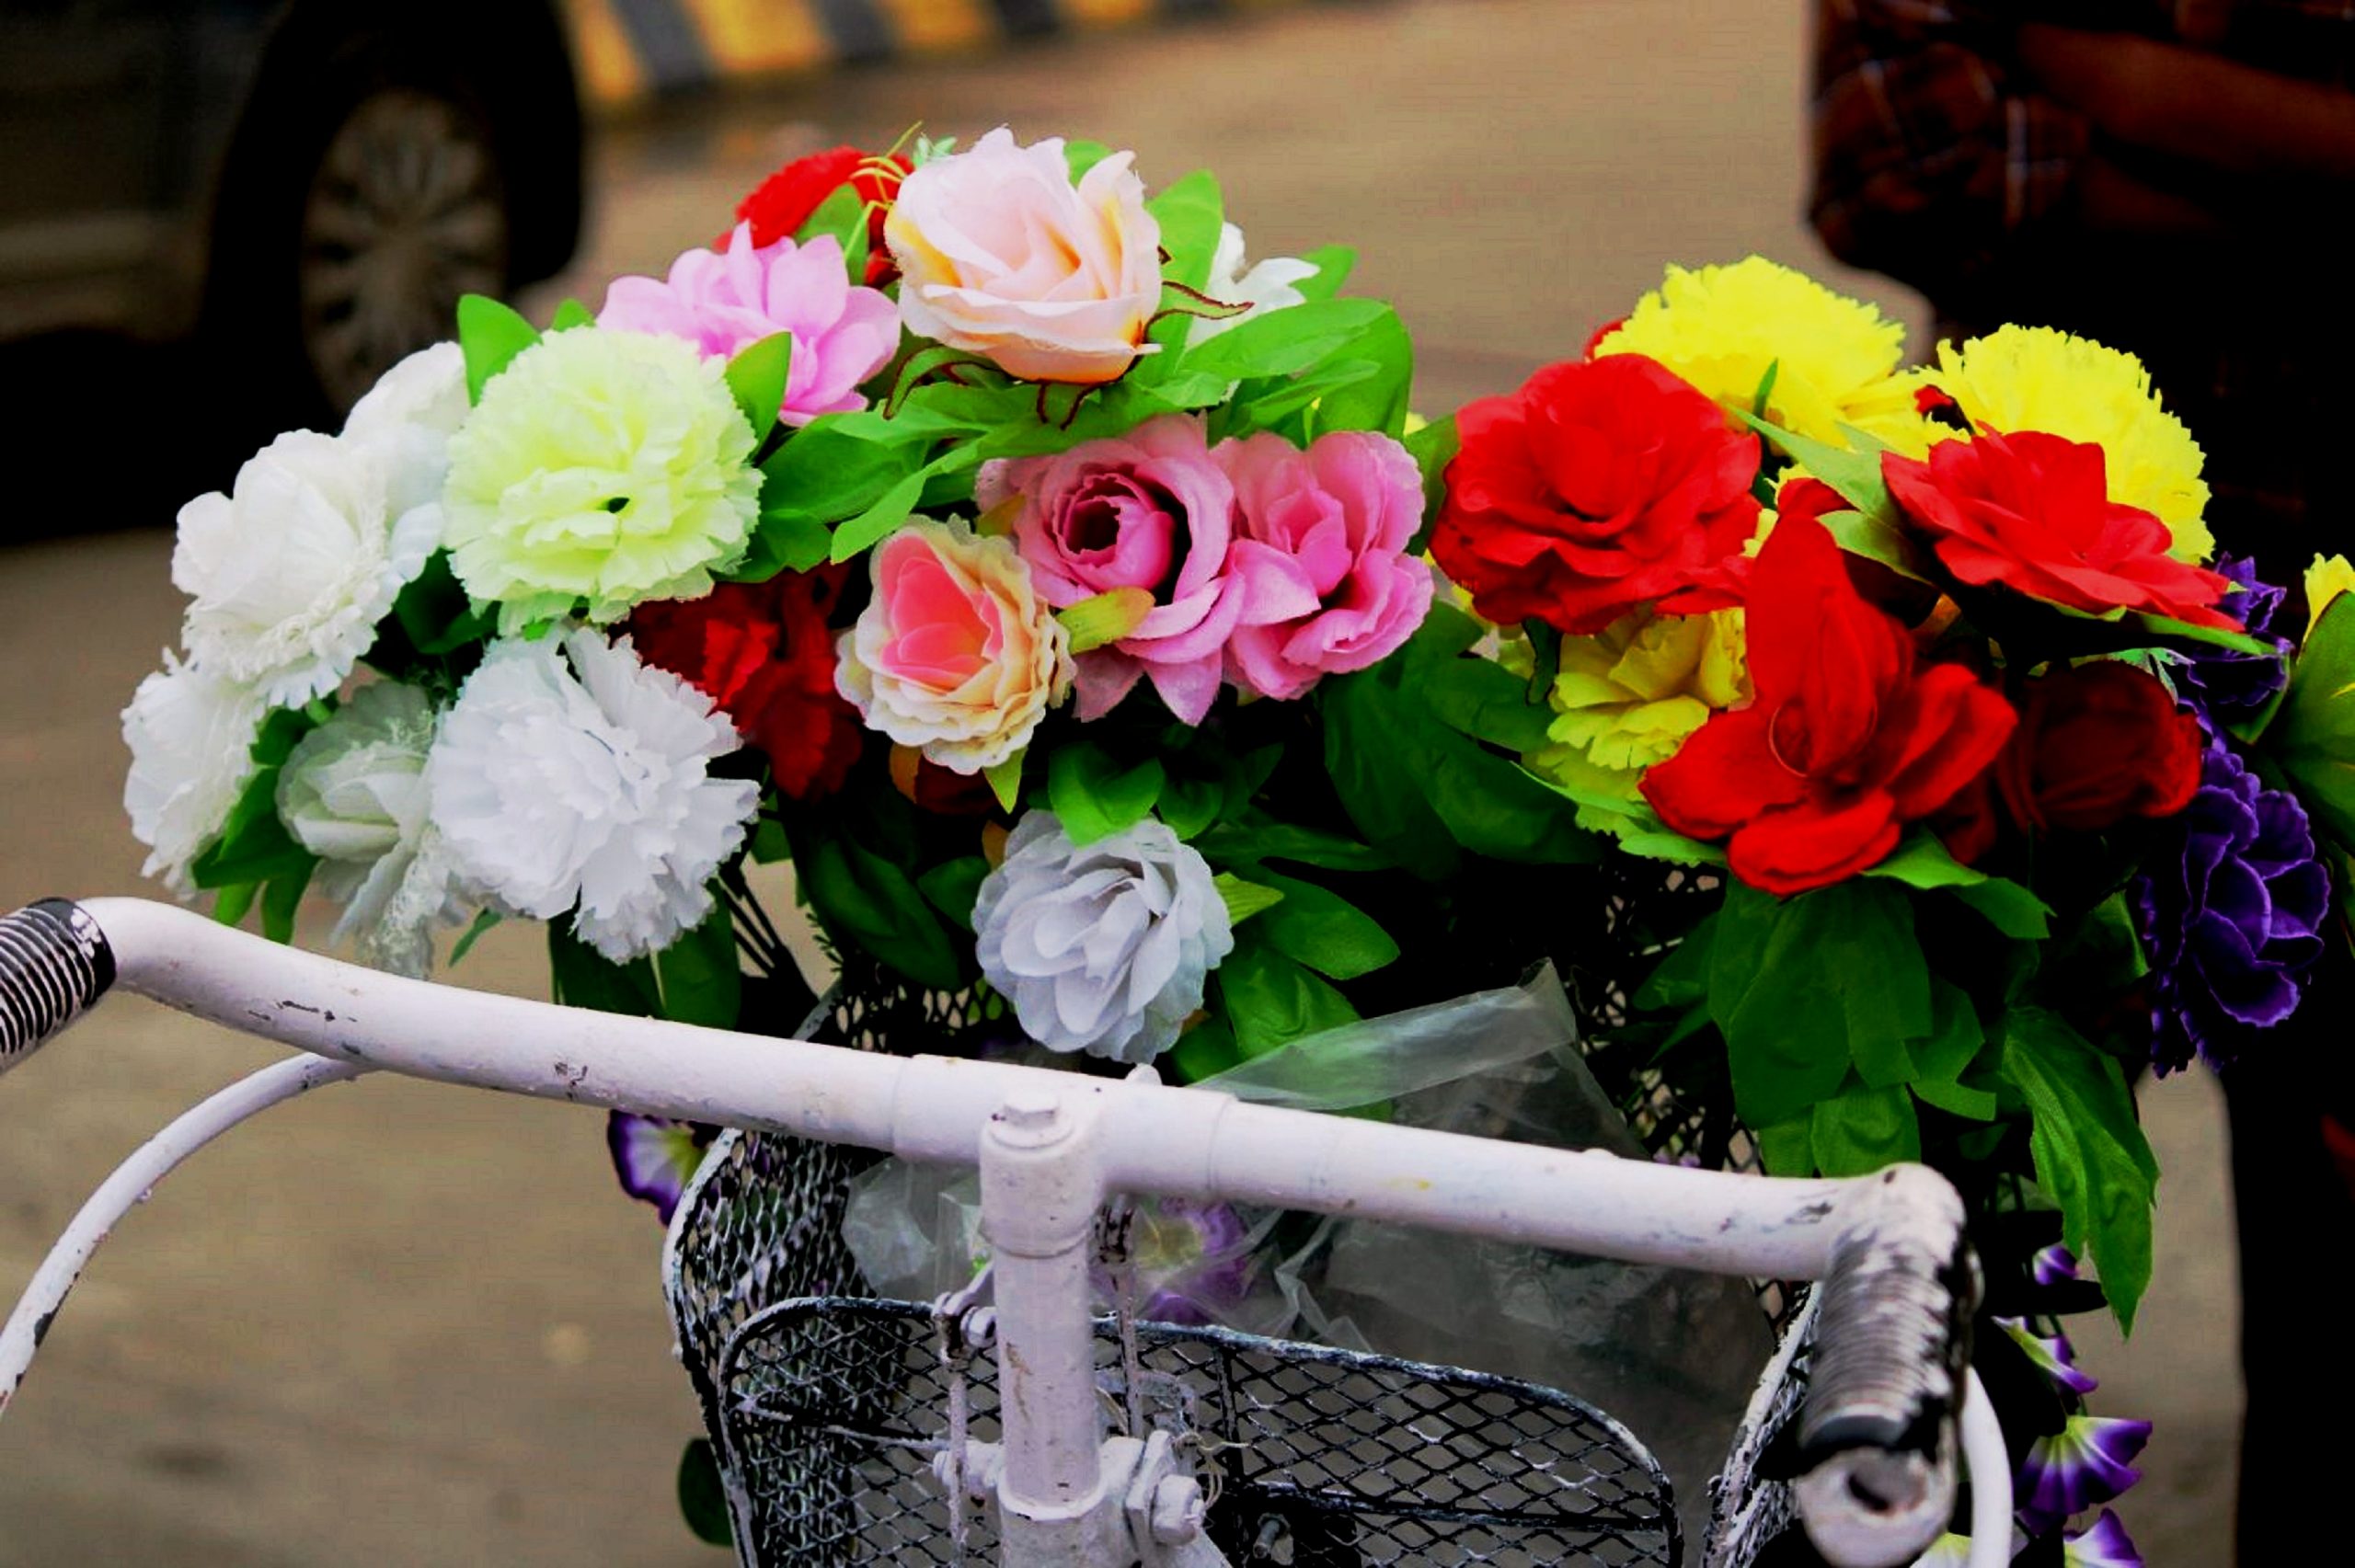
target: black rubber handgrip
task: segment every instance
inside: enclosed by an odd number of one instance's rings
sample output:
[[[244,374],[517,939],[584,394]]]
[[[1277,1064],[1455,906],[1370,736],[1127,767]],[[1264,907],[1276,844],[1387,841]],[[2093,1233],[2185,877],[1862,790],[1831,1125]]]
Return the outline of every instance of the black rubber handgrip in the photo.
[[[47,899],[0,917],[0,1074],[19,1064],[42,1044],[70,1024],[109,989],[117,974],[113,954],[95,921],[78,906],[65,899]]]

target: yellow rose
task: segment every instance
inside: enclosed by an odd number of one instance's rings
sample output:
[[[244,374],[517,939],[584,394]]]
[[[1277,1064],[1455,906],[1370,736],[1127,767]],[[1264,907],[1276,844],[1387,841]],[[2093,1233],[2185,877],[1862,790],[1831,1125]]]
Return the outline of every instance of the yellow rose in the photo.
[[[1526,765],[1575,791],[1634,802],[1645,770],[1674,754],[1714,713],[1751,700],[1742,611],[1731,610],[1694,616],[1661,617],[1644,611],[1622,619],[1597,635],[1565,638],[1549,701],[1557,715],[1548,728],[1549,743],[1525,756]]]

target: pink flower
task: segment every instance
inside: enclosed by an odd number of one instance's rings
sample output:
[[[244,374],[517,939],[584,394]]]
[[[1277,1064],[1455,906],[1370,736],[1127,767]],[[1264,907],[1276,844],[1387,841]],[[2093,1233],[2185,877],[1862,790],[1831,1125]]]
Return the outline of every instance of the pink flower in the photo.
[[[977,498],[983,509],[1017,498],[1014,535],[1048,602],[1061,609],[1116,589],[1145,589],[1155,601],[1131,635],[1078,658],[1079,717],[1090,720],[1112,710],[1143,674],[1174,714],[1190,725],[1200,723],[1219,692],[1223,648],[1246,612],[1241,586],[1225,570],[1235,499],[1229,479],[1208,449],[1199,422],[1172,414],[1150,421],[1121,437],[1086,442],[1056,455],[985,464],[977,480]]]
[[[745,347],[782,331],[793,335],[793,351],[780,418],[787,425],[802,426],[819,414],[858,410],[867,405],[856,388],[888,363],[899,344],[897,309],[888,296],[876,290],[850,285],[840,244],[830,235],[799,246],[789,237],[762,247],[752,245],[750,223],[738,224],[724,253],[691,248],[674,261],[665,280],[626,276],[611,284],[598,323],[603,326],[677,337],[695,343],[706,357],[729,358]]]
[[[1265,433],[1221,444],[1215,454],[1235,486],[1238,532],[1226,560],[1227,576],[1242,584],[1244,614],[1225,647],[1225,676],[1246,691],[1278,699],[1298,698],[1326,674],[1363,670],[1398,648],[1421,624],[1434,595],[1429,567],[1405,552],[1422,518],[1423,494],[1419,468],[1402,445],[1377,432],[1340,431],[1326,434],[1304,452],[1278,436]]]

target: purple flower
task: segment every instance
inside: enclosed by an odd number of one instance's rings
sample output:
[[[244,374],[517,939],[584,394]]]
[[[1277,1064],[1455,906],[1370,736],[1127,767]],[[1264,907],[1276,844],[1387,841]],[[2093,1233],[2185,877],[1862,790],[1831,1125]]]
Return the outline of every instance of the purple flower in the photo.
[[[2039,1250],[2031,1261],[2032,1277],[2039,1287],[2048,1287],[2057,1283],[2076,1281],[2081,1277],[2077,1260],[2068,1247],[2056,1243]]]
[[[2258,714],[2285,683],[2289,639],[2271,634],[2271,622],[2286,594],[2283,589],[2258,580],[2253,561],[2219,555],[2212,568],[2234,582],[2242,591],[2228,595],[2217,608],[2241,620],[2247,632],[2272,646],[2274,652],[2262,655],[2203,645],[2168,668],[2180,697],[2214,730]]]
[[[2130,1463],[2152,1436],[2151,1422],[2080,1415],[2068,1418],[2061,1433],[2038,1438],[2022,1461],[2016,1483],[2018,1516],[2031,1535],[2039,1534],[2092,1505],[2112,1500],[2139,1482],[2142,1473]]]
[[[689,1179],[699,1165],[704,1149],[715,1139],[719,1128],[697,1123],[615,1112],[609,1116],[607,1144],[621,1186],[630,1196],[655,1206],[663,1223],[671,1220]]]
[[[1141,1299],[1140,1315],[1146,1320],[1191,1326],[1220,1323],[1246,1298],[1256,1272],[1247,1228],[1233,1207],[1166,1198],[1137,1201],[1130,1233],[1130,1254]],[[1097,1286],[1108,1297],[1113,1293],[1113,1281],[1099,1277]]]
[[[2019,1347],[2029,1361],[2059,1388],[2082,1396],[2098,1387],[2097,1379],[2074,1366],[2073,1346],[2065,1334],[2057,1333],[2049,1339],[2036,1334],[2022,1319],[1995,1319],[1996,1323]]]
[[[2322,950],[2321,926],[2329,907],[2329,877],[2316,856],[2306,812],[2292,795],[2263,786],[2224,741],[2212,738],[2205,756],[2201,784],[2192,804],[2178,818],[2183,835],[2179,864],[2162,863],[2135,882],[2134,894],[2153,974],[2154,1059],[2161,1075],[2188,1065],[2195,1051],[2212,1066],[2224,1067],[2262,1030],[2282,1023],[2298,1005],[2303,977]]]
[[[2067,1568],[2143,1568],[2143,1559],[2114,1513],[2105,1508],[2092,1526],[2065,1537],[2063,1555]]]

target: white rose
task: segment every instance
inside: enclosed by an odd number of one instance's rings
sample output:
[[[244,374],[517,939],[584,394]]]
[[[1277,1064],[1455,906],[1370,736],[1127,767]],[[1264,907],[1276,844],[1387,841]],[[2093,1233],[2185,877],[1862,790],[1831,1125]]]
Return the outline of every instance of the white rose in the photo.
[[[216,838],[231,807],[257,769],[250,751],[268,705],[253,687],[221,679],[166,651],[164,670],[143,680],[121,716],[123,738],[132,756],[122,797],[135,838],[151,848],[143,874],[160,877],[182,898],[194,895],[189,866]]]
[[[322,890],[346,906],[331,941],[354,940],[364,960],[391,971],[421,977],[429,967],[433,927],[463,918],[465,905],[454,897],[448,860],[428,825],[427,759],[436,730],[436,716],[423,692],[394,681],[364,686],[328,720],[299,739],[283,765],[275,794],[279,816],[292,835],[322,861],[316,878]]]
[[[240,467],[232,493],[201,496],[180,509],[172,579],[190,599],[183,638],[192,658],[218,678],[258,687],[272,706],[294,706],[337,689],[373,642],[377,625],[400,590],[421,569],[438,540],[434,508],[421,508],[395,521],[387,458],[371,446],[304,430],[283,434]]]
[[[437,542],[440,498],[449,465],[448,443],[464,423],[470,408],[464,353],[454,342],[442,342],[412,353],[392,367],[350,411],[342,435],[348,442],[368,446],[380,453],[387,465],[388,496],[394,515],[403,518],[422,505],[435,508]]]
[[[1164,824],[1151,818],[1085,847],[1074,846],[1053,813],[1035,810],[1026,814],[1008,839],[1005,861],[982,881],[973,914],[979,964],[991,985],[1012,1001],[1026,1034],[1051,1050],[1081,1051],[1134,1064],[1150,1060],[1175,1042],[1186,1019],[1203,1004],[1206,977],[1234,948],[1228,914],[1207,862]]]
[[[1147,210],[1130,152],[1108,155],[1074,184],[1062,140],[1049,139],[1024,149],[1001,127],[966,152],[927,162],[905,177],[886,221],[886,240],[902,275],[899,303],[903,322],[918,337],[985,356],[1013,377],[1094,385],[1120,377],[1137,358],[1161,298],[1160,226]]]
[[[511,910],[547,921],[575,908],[576,933],[618,963],[662,948],[705,918],[713,905],[707,880],[741,842],[759,799],[752,782],[709,778],[708,762],[739,748],[738,733],[706,698],[673,675],[641,663],[626,636],[610,645],[596,632],[578,628],[568,635],[495,641],[445,717],[425,768],[431,815],[464,882]]]
[[[1232,223],[1223,224],[1204,292],[1224,305],[1242,304],[1251,308],[1231,315],[1195,317],[1189,329],[1189,345],[1198,344],[1247,320],[1304,303],[1304,297],[1295,285],[1315,276],[1320,269],[1308,261],[1288,258],[1269,258],[1246,269],[1246,240],[1242,230]]]

